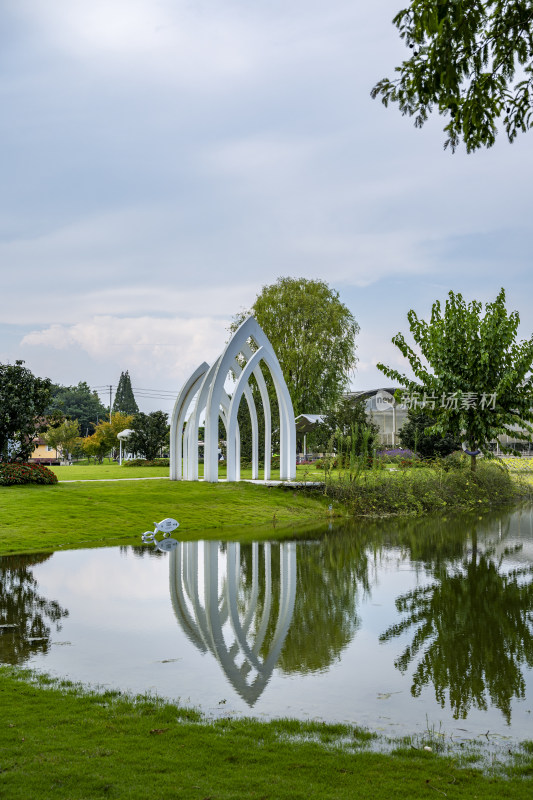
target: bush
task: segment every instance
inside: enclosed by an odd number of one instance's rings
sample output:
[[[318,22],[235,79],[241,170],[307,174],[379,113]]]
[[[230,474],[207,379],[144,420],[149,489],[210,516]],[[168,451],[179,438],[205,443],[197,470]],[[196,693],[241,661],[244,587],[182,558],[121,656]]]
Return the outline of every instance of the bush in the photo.
[[[10,486],[11,485],[20,485],[33,483],[43,485],[52,485],[57,483],[58,479],[54,472],[47,467],[41,464],[17,463],[0,463],[0,485]]]
[[[169,458],[157,458],[152,460],[148,460],[140,458],[136,459],[130,459],[126,461],[123,461],[122,466],[125,467],[137,467],[141,466],[150,467],[170,467],[170,462]]]
[[[524,490],[512,480],[506,469],[493,462],[480,462],[475,473],[468,468],[452,468],[447,471],[430,466],[422,470],[401,470],[397,472],[366,471],[361,473],[357,481],[350,481],[347,477],[331,478],[326,480],[325,492],[327,496],[345,504],[355,515],[408,514],[419,514],[447,510],[468,510],[490,507],[511,501]]]

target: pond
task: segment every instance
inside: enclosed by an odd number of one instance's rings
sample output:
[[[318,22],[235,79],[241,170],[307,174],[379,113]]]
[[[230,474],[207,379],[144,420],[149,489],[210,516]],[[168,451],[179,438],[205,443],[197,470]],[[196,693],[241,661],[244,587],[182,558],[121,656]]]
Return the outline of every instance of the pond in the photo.
[[[248,544],[209,541],[181,542],[167,554],[150,545],[0,557],[0,662],[33,667],[75,681],[139,692],[151,692],[201,708],[208,715],[288,716],[355,723],[392,735],[419,733],[431,728],[460,738],[484,735],[517,739],[532,738],[533,725],[533,513],[530,507],[508,512],[443,519],[389,520],[336,526],[316,539]]]

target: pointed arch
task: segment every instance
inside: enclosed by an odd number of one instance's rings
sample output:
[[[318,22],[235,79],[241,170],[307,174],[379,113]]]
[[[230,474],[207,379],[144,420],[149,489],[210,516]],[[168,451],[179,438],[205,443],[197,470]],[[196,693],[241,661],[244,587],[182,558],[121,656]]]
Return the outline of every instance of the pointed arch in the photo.
[[[294,478],[296,473],[295,452],[296,444],[294,414],[291,401],[278,360],[268,339],[254,317],[250,317],[241,324],[228,344],[218,363],[210,384],[206,407],[205,449],[204,458],[204,476],[207,481],[216,482],[218,478],[217,437],[217,432],[212,422],[215,409],[220,405],[220,396],[232,363],[241,355],[245,357],[251,351],[247,343],[251,337],[262,352],[261,358],[249,357],[246,365],[237,383],[240,393],[239,401],[252,373],[261,360],[265,362],[273,379],[278,399],[280,418],[280,479],[285,480]],[[231,463],[228,449],[228,473],[236,474],[236,455],[231,449]],[[232,442],[232,432],[228,431],[228,442]],[[270,408],[264,410],[270,420]],[[249,369],[250,361],[254,365]],[[265,453],[265,459],[271,455]]]
[[[261,364],[269,371],[275,388],[280,418],[280,479],[291,480],[296,476],[296,437],[293,407],[278,359],[266,335],[253,317],[247,317],[227,344],[222,354],[211,367],[205,362],[196,369],[180,390],[172,413],[170,442],[171,450],[170,479],[175,480],[198,480],[198,436],[201,417],[205,417],[204,454],[204,480],[212,482],[218,481],[218,421],[220,416],[226,429],[228,480],[240,480],[240,433],[237,419],[240,401],[245,397],[252,427],[252,479],[259,477],[259,426],[257,409],[250,381],[253,374],[259,391],[263,408],[265,436],[265,455],[264,478],[269,480],[271,468],[271,410],[269,394]],[[236,382],[231,399],[227,393],[224,385],[230,372],[235,376]],[[185,424],[185,416],[194,399],[193,410]],[[254,352],[249,343],[250,339],[258,349]]]
[[[209,368],[207,363],[203,362],[192,374],[182,387],[179,393],[175,403],[171,418],[170,441],[170,480],[181,480],[183,476],[182,464],[183,450],[183,432],[185,421],[185,415]]]

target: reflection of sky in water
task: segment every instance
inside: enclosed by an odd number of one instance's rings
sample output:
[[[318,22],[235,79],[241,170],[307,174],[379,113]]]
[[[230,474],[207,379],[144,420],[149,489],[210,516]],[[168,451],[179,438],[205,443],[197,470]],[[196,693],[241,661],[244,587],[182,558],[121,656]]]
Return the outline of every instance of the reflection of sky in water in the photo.
[[[53,627],[49,653],[33,655],[27,664],[56,674],[89,683],[117,687],[137,692],[151,691],[197,705],[210,714],[242,713],[268,717],[284,715],[348,721],[395,733],[426,729],[427,724],[452,732],[457,730],[479,735],[488,731],[520,738],[531,737],[533,705],[533,672],[522,664],[521,668],[526,684],[526,700],[512,700],[512,723],[509,728],[499,708],[471,709],[467,719],[454,720],[448,703],[441,709],[431,685],[423,687],[420,697],[411,696],[411,684],[416,658],[402,677],[394,662],[414,638],[413,628],[384,643],[378,640],[385,630],[403,618],[394,605],[397,597],[415,588],[436,582],[426,554],[413,562],[410,548],[403,543],[382,541],[378,547],[368,541],[364,549],[367,586],[360,576],[341,591],[337,588],[338,571],[324,569],[319,589],[331,587],[331,602],[321,600],[311,611],[301,605],[302,580],[311,591],[318,567],[335,559],[335,545],[327,552],[320,543],[294,543],[299,572],[292,628],[282,644],[281,666],[273,669],[252,708],[228,680],[212,652],[203,652],[186,636],[173,611],[169,587],[171,556],[141,556],[130,549],[111,548],[57,553],[48,561],[31,567],[41,594],[55,600],[70,611],[59,633]],[[505,547],[521,544],[521,550],[502,562],[502,572],[533,562],[531,513],[507,517],[501,538],[497,522],[490,525],[488,533],[478,532],[479,548],[487,547],[487,537],[495,549],[494,559],[499,562]],[[291,641],[305,641],[312,649],[314,632],[322,641],[329,619],[342,620],[342,610],[334,605],[346,601],[351,616],[338,646],[333,639],[330,663],[304,670],[290,667],[286,650]],[[272,544],[273,601],[271,640],[278,611],[280,552],[286,545]],[[198,597],[205,596],[204,562],[207,545],[198,544]],[[226,584],[228,549],[218,557],[217,594]],[[256,546],[262,560],[257,574],[264,575],[265,545]],[[252,546],[242,545],[250,565]],[[303,639],[293,626],[307,625]],[[467,541],[463,550],[471,558],[471,546]],[[241,618],[246,613],[241,591]],[[231,646],[226,623],[224,639]],[[210,630],[208,618],[203,630]]]

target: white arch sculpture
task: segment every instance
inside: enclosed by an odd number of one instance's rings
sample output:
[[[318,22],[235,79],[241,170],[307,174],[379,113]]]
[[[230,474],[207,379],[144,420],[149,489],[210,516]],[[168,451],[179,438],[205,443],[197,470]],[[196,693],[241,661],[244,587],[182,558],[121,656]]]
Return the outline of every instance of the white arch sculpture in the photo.
[[[253,373],[258,386],[263,406],[265,426],[265,446],[264,479],[269,481],[271,472],[271,411],[267,388],[260,364],[264,363],[272,376],[278,402],[280,421],[280,480],[293,480],[296,475],[296,436],[294,414],[291,399],[277,357],[266,335],[253,317],[248,317],[237,330],[222,354],[211,367],[204,361],[184,384],[177,397],[171,420],[170,445],[170,480],[198,480],[198,434],[201,418],[205,416],[204,457],[204,481],[218,482],[218,419],[221,418],[226,429],[227,455],[227,481],[240,481],[240,435],[237,420],[238,410],[243,394],[247,402],[252,428],[252,480],[259,478],[258,415],[249,381]],[[225,386],[230,371],[237,378],[232,397],[226,393]],[[185,423],[186,414],[193,402],[192,412]],[[248,343],[253,340],[255,351]]]

